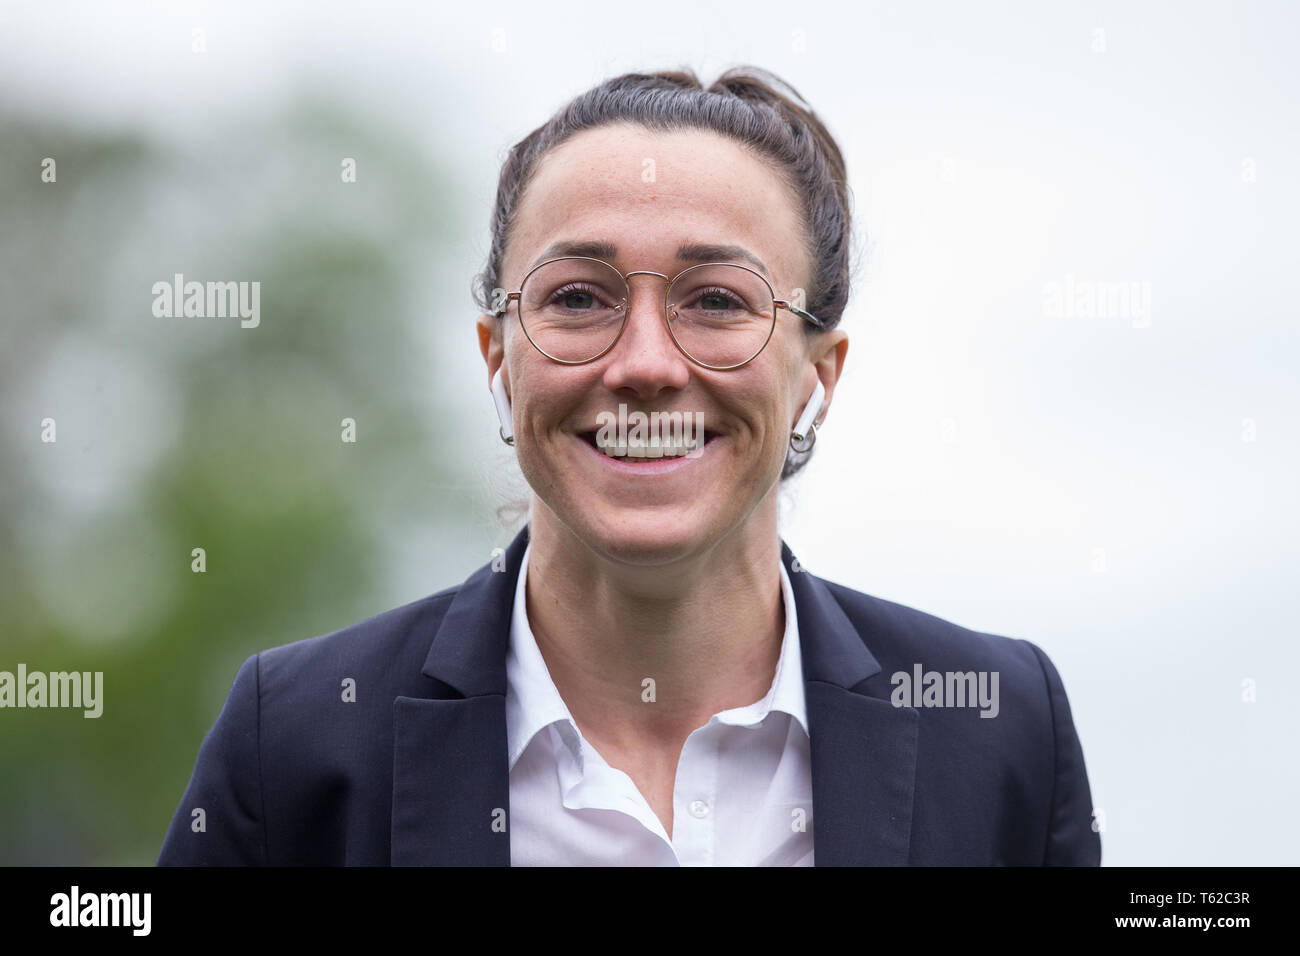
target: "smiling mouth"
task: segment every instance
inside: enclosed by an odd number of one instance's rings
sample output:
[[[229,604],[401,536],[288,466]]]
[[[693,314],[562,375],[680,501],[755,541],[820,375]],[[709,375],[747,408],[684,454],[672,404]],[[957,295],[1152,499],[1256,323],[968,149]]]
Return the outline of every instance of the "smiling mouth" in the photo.
[[[685,457],[697,450],[696,439],[692,436],[687,436],[679,441],[662,441],[656,437],[646,441],[639,442],[629,439],[624,445],[611,442],[603,446],[597,441],[598,431],[578,433],[577,437],[606,456],[615,460],[636,462],[650,460],[657,460]],[[719,436],[717,433],[705,430],[702,449]]]

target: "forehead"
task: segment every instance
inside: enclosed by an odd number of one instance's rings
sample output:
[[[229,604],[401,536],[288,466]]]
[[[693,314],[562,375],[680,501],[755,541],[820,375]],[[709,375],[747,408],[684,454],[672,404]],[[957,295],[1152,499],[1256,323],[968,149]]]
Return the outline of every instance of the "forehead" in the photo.
[[[580,132],[542,158],[519,206],[503,267],[505,280],[514,283],[555,243],[596,241],[611,244],[617,255],[610,260],[623,269],[651,269],[672,276],[690,263],[677,258],[682,245],[740,246],[766,265],[769,276],[784,290],[805,284],[807,257],[795,194],[777,172],[743,145],[708,130],[651,131],[638,126],[621,124]]]

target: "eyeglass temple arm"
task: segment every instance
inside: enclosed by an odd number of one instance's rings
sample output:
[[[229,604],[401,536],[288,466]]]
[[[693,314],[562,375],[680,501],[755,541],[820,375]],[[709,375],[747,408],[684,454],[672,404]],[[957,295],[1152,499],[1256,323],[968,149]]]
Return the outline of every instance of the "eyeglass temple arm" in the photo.
[[[774,302],[779,307],[784,307],[815,326],[820,329],[825,328],[825,322],[808,312],[796,306],[785,300],[776,299]]]

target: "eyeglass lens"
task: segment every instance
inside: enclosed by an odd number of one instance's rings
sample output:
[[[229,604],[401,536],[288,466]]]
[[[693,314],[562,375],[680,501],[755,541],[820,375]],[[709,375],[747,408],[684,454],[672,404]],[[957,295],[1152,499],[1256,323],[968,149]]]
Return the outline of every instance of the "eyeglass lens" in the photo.
[[[533,271],[524,282],[519,300],[520,320],[528,337],[542,352],[562,362],[583,362],[602,354],[617,339],[628,311],[628,285],[614,267],[596,260],[571,258],[554,260]],[[668,293],[668,324],[674,339],[689,356],[701,364],[722,368],[747,362],[763,348],[772,331],[775,311],[771,289],[761,277],[745,268],[727,264],[708,264],[687,269],[672,283]]]

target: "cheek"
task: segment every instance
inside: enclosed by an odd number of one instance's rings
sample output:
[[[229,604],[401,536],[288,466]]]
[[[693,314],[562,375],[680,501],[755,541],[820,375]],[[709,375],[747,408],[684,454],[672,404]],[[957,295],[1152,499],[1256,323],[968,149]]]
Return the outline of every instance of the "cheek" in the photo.
[[[554,503],[566,496],[560,492],[566,485],[566,476],[570,470],[569,463],[554,443],[546,440],[545,435],[540,438],[528,429],[522,436],[517,433],[515,450],[518,467],[528,487],[544,501]]]
[[[760,414],[749,419],[749,429],[745,439],[752,463],[754,457],[760,458],[763,464],[754,470],[756,479],[761,475],[765,477],[767,471],[774,468],[779,471],[783,467],[791,429],[785,423],[787,408],[776,406],[771,406],[764,409]]]
[[[506,363],[510,370],[511,405],[516,417],[517,425],[527,431],[534,424],[543,424],[555,412],[546,396],[557,394],[558,383],[549,380],[546,360],[535,351],[521,332],[512,332],[513,341],[508,340],[506,348]]]

